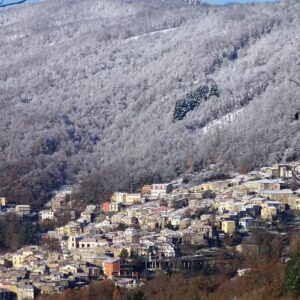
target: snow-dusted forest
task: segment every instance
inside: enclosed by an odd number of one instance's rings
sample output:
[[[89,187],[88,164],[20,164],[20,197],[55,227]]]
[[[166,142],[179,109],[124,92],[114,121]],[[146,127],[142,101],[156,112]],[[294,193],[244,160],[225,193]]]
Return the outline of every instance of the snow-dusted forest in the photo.
[[[275,4],[212,6],[204,4],[192,5],[187,1],[169,0],[52,0],[0,11],[0,192],[13,200],[38,204],[47,199],[49,191],[63,183],[88,177],[91,183],[99,187],[99,197],[116,189],[128,189],[153,180],[168,180],[183,173],[201,169],[213,164],[216,172],[256,167],[284,160],[292,160],[300,157],[300,121],[295,120],[295,115],[300,109],[300,0],[285,0]]]

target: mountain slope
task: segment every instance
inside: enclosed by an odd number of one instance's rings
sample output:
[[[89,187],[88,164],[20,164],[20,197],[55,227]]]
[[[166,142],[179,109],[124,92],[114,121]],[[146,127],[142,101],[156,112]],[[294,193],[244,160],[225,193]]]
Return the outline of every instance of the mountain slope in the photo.
[[[0,185],[2,193],[18,201],[34,201],[39,204],[52,188],[68,180],[100,173],[102,190],[106,192],[116,189],[135,187],[142,182],[156,180],[167,180],[191,169],[200,169],[211,163],[220,172],[245,166],[251,167],[299,157],[299,122],[290,120],[300,108],[299,87],[289,79],[299,81],[300,62],[298,53],[300,49],[299,32],[300,2],[295,0],[287,0],[273,5],[236,5],[224,6],[190,5],[179,1],[105,0],[101,1],[81,0],[54,0],[0,12],[0,82],[0,103],[1,107],[0,130]],[[200,87],[210,87],[214,82],[220,94],[203,99],[179,120],[174,118],[175,104]],[[229,114],[235,114],[230,122],[217,122]]]

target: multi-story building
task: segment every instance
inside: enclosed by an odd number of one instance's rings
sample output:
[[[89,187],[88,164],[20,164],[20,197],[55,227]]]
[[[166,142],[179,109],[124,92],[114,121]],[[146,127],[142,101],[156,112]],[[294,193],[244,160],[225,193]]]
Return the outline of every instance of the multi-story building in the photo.
[[[78,234],[82,233],[82,229],[79,223],[70,221],[72,222],[70,222],[64,226],[57,228],[56,231],[59,235],[64,235],[69,236]]]
[[[208,237],[212,237],[213,233],[212,226],[206,224],[199,220],[193,220],[191,223],[191,228],[195,231]]]
[[[126,205],[130,205],[141,202],[141,194],[139,193],[134,193],[130,194],[126,193],[117,192],[112,195],[111,199],[113,203],[120,203]]]
[[[73,235],[71,236],[69,236],[68,243],[68,249],[70,250],[79,248],[79,242],[84,239],[82,238],[84,237],[77,235],[79,236]]]
[[[263,207],[261,210],[261,218],[265,220],[273,220],[271,219],[277,215],[277,208],[274,206],[266,206],[268,207]]]
[[[228,221],[223,221],[222,224],[222,230],[227,234],[233,234],[235,231],[235,223],[234,221],[226,220]]]
[[[6,206],[7,205],[7,201],[5,197],[0,197],[0,206]]]
[[[151,191],[151,197],[161,197],[165,196],[172,191],[172,184],[168,183],[164,183],[166,184],[152,184]]]
[[[125,201],[126,195],[127,195],[126,193],[116,192],[112,195],[111,199],[113,202],[120,203],[124,203]]]
[[[120,274],[120,259],[110,258],[103,262],[103,271],[105,275],[109,278],[111,278],[114,276],[119,276]]]
[[[66,199],[65,195],[59,195],[61,196],[57,196],[53,199],[52,199],[51,203],[52,209],[54,212],[57,211],[62,210],[66,208]]]
[[[126,194],[126,196],[124,202],[125,205],[130,205],[141,202],[141,194],[137,193],[133,193],[135,194]]]
[[[289,205],[291,209],[300,209],[300,196],[296,194],[295,195],[291,195],[288,200],[288,205]]]
[[[23,254],[18,254],[18,253],[14,255],[13,255],[12,259],[13,265],[14,268],[18,268],[23,266],[24,258]]]
[[[109,212],[118,212],[120,210],[121,204],[122,203],[117,203],[113,202],[109,204]]]
[[[91,223],[93,218],[93,213],[92,213],[88,211],[83,211],[85,212],[82,212],[80,216],[82,220],[88,223]]]
[[[54,212],[51,210],[42,210],[44,211],[40,211],[39,214],[39,218],[42,220],[53,220],[54,218]]]
[[[29,215],[30,213],[30,205],[16,205],[16,206],[15,210],[17,215],[22,216]]]
[[[27,300],[34,299],[35,297],[34,287],[32,285],[20,284],[21,285],[17,285],[17,299],[20,300]]]
[[[265,197],[267,197],[275,201],[280,201],[287,204],[289,199],[289,197],[293,195],[293,191],[289,189],[284,189],[282,190],[266,190],[261,192],[261,196],[262,195]]]
[[[262,180],[248,181],[245,184],[245,186],[248,192],[255,192],[257,193],[266,190],[273,190],[278,191],[282,188],[284,187],[284,181],[283,181],[280,179],[260,179]]]
[[[252,226],[253,226],[254,222],[254,219],[251,217],[245,217],[240,219],[239,224],[242,228],[247,229]]]

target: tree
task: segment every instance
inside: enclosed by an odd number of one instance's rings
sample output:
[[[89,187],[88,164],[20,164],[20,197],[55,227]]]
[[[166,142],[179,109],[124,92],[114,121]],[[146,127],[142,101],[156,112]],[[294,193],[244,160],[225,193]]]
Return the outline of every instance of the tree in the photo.
[[[122,250],[119,255],[120,258],[126,260],[124,259],[128,259],[129,255],[129,253],[127,249],[126,248],[122,249]]]
[[[252,231],[252,235],[251,237],[256,245],[258,246],[259,252],[259,256],[261,261],[263,261],[267,262],[271,257],[272,248],[271,244],[272,240],[272,235],[265,230],[263,229],[258,228],[254,228]]]
[[[37,238],[36,236],[39,230],[38,224],[33,223],[29,220],[25,220],[13,214],[9,214],[0,218],[0,228],[2,228],[0,231],[0,245],[5,249],[13,250],[14,251],[24,245],[32,244],[37,242]]]
[[[207,198],[214,199],[216,197],[216,193],[210,190],[207,190],[203,192],[203,198]]]
[[[300,237],[298,233],[296,231],[295,233],[291,233],[289,239],[289,244],[291,253],[299,253],[300,251]]]
[[[123,231],[128,228],[128,227],[129,226],[124,223],[119,223],[117,226],[116,230],[121,231]]]
[[[52,252],[62,252],[61,245],[59,240],[55,238],[49,238],[51,239],[47,239],[42,242],[42,248],[47,251]]]
[[[235,246],[241,243],[242,242],[242,238],[240,234],[235,232],[236,233],[234,233],[230,235],[226,235],[224,241],[225,245],[231,246]]]
[[[139,291],[135,292],[133,294],[127,295],[126,300],[146,300],[144,293],[142,291]]]
[[[289,0],[283,9],[278,10],[276,5],[258,5],[228,8],[208,6],[197,9],[180,1],[155,1],[156,6],[144,0],[141,14],[138,1],[131,1],[128,9],[124,9],[124,0],[101,1],[101,6],[87,1],[75,1],[70,9],[67,0],[60,6],[57,1],[29,7],[15,23],[14,10],[5,10],[5,18],[1,18],[0,49],[0,105],[2,114],[0,120],[0,193],[11,201],[40,207],[50,199],[53,190],[68,182],[75,183],[80,178],[82,191],[80,200],[100,203],[117,190],[128,191],[136,189],[146,183],[169,181],[191,169],[198,168],[207,177],[210,167],[217,173],[236,171],[240,164],[244,164],[243,171],[285,159],[295,160],[300,157],[299,138],[299,122],[291,122],[290,118],[295,116],[299,87],[288,79],[298,77],[298,45],[292,29],[297,28],[299,1]],[[128,29],[134,36],[123,48],[119,46],[128,36]],[[280,47],[280,36],[286,36],[286,47]],[[40,42],[46,45],[46,51],[40,52]],[[54,31],[56,23],[65,30]],[[175,28],[161,35],[161,29]],[[24,22],[39,26],[23,26]],[[49,47],[58,42],[61,47]],[[11,36],[26,37],[15,40]],[[290,20],[291,26],[286,26],[286,20]],[[186,164],[187,156],[193,159]],[[140,47],[135,48],[135,38]],[[158,69],[153,73],[153,63]],[[82,22],[75,21],[78,16]],[[185,0],[189,3],[198,1]],[[148,33],[157,31],[155,35]]]
[[[282,254],[284,247],[282,238],[278,237],[274,237],[271,242],[271,259],[275,261],[278,261],[282,256]]]
[[[293,254],[287,264],[285,275],[285,279],[284,284],[285,282],[285,288],[288,293],[291,293],[300,294],[300,255],[298,254]]]
[[[218,272],[217,267],[215,264],[209,265],[211,264],[206,264],[203,270],[203,274],[206,276],[212,276],[216,274]]]

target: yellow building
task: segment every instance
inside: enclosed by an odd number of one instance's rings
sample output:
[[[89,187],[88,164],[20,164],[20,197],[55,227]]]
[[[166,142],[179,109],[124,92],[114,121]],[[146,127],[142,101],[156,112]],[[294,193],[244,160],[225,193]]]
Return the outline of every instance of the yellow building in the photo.
[[[114,202],[120,203],[124,203],[126,198],[127,193],[126,195],[126,193],[116,192],[112,195],[111,200]]]
[[[6,206],[7,204],[6,198],[5,197],[1,197],[0,200],[0,206]]]
[[[13,267],[15,268],[19,268],[23,266],[24,260],[24,256],[21,254],[16,254],[14,255],[13,256]]]
[[[111,215],[111,223],[114,224],[123,222],[123,218],[127,215],[124,213],[120,213],[116,214],[115,213],[112,217]]]
[[[222,230],[227,234],[233,234],[235,231],[235,222],[233,221],[223,221],[222,224]]]
[[[247,192],[255,192],[257,193],[262,191],[269,190],[279,191],[282,187],[284,184],[285,183],[281,180],[275,179],[260,179],[262,180],[248,181],[245,184],[246,189],[247,187]]]
[[[260,193],[265,197],[267,197],[275,201],[279,201],[287,204],[289,199],[293,194],[293,191],[289,189],[285,189],[281,190],[277,190],[279,191],[271,190],[267,190]]]
[[[139,193],[135,193],[129,194],[127,193],[115,192],[112,196],[111,198],[112,202],[117,203],[121,203],[127,205],[131,205],[135,203],[139,203],[141,200],[141,194]]]
[[[68,274],[72,273],[73,274],[78,272],[78,271],[77,267],[76,267],[72,265],[68,264],[68,265],[63,266],[59,268],[59,272],[64,274]]]
[[[130,247],[126,247],[122,245],[117,245],[119,244],[112,246],[112,249],[113,255],[115,258],[119,258],[121,253],[123,250],[123,249],[127,250],[129,257],[131,253],[131,249]]]
[[[205,191],[210,190],[214,192],[223,192],[227,190],[228,188],[233,186],[233,182],[232,184],[231,180],[223,180],[225,181],[221,181],[207,182],[200,185],[200,191]]]
[[[274,165],[273,167],[263,167],[260,169],[262,173],[268,174],[269,175],[273,177],[279,177],[279,170],[278,165]]]
[[[79,224],[74,222],[69,222],[69,223],[62,227],[57,228],[56,231],[59,235],[64,235],[69,236],[78,234],[82,232],[82,230]]]
[[[291,209],[295,209],[299,210],[300,208],[300,196],[295,196],[293,195],[289,197],[288,201],[288,205],[289,205]]]
[[[208,183],[204,183],[199,186],[200,189],[198,190],[202,191],[212,190],[211,191],[214,189],[213,183],[211,182],[206,182]]]
[[[137,193],[133,194],[126,194],[125,200],[124,204],[130,205],[132,204],[141,202],[141,194]]]
[[[279,176],[282,178],[292,178],[292,172],[291,169],[290,171],[288,167],[279,165]]]
[[[30,251],[25,251],[21,253],[17,253],[12,256],[13,267],[18,268],[20,268],[24,266],[24,264],[28,264],[26,262],[26,258],[33,255],[34,254]]]
[[[276,207],[272,206],[268,206],[270,207],[263,207],[261,210],[261,218],[265,220],[270,220],[275,216],[277,215],[277,211]]]

